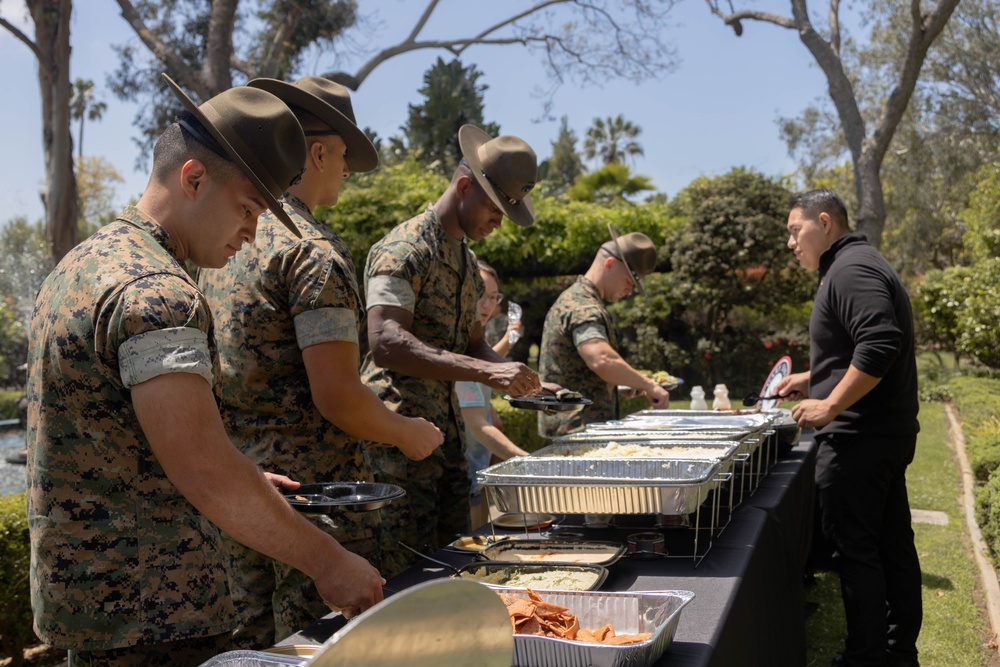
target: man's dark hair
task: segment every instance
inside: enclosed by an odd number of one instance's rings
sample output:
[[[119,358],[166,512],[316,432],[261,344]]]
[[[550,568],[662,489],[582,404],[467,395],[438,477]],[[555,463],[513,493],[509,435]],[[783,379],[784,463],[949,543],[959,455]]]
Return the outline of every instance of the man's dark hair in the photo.
[[[817,220],[820,213],[827,213],[836,226],[849,230],[848,213],[842,200],[834,191],[827,189],[816,189],[797,195],[790,201],[789,210],[800,209],[804,217],[810,220]]]
[[[235,163],[212,148],[208,146],[187,130],[183,129],[180,123],[176,122],[168,126],[154,145],[152,175],[158,182],[163,183],[170,172],[184,164],[187,160],[196,159],[202,162],[212,177],[223,183],[227,182],[232,178],[243,173]],[[178,118],[184,120],[189,126],[209,137],[208,133],[191,114],[182,114]]]

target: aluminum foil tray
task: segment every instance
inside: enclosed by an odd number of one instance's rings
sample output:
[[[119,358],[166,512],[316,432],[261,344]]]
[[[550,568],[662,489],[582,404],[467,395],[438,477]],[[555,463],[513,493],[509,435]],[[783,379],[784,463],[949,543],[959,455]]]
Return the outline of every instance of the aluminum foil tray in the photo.
[[[290,665],[303,666],[309,658],[298,656],[289,656],[259,651],[243,651],[232,651],[220,654],[201,664],[200,667],[277,667]]]
[[[675,449],[676,453],[668,451],[649,458],[667,460],[716,461],[721,463],[720,473],[730,472],[735,455],[741,450],[741,443],[730,441],[704,442],[694,442],[654,440],[631,442],[610,438],[603,442],[597,441],[578,443],[553,443],[532,453],[533,457],[576,457],[588,460],[607,460],[603,458],[588,457],[582,456],[585,452],[598,448],[608,448],[612,442],[622,445],[634,445],[641,447]],[[623,460],[643,460],[648,457],[638,455],[634,456],[622,455]]]
[[[672,440],[692,442],[725,441],[738,441],[748,437],[751,433],[740,433],[731,431],[689,430],[669,430],[607,429],[601,429],[585,430],[553,438],[551,444],[557,444],[567,442],[606,441],[610,440],[634,442],[653,440]]]
[[[653,637],[643,642],[619,646],[589,643],[540,636],[514,635],[513,667],[647,667],[654,664],[664,653],[672,642],[683,609],[695,596],[688,591],[624,592],[591,592],[535,591],[546,601],[566,607],[577,616],[581,627],[595,629],[611,622],[616,633],[625,634],[651,632]],[[497,593],[528,598],[527,591],[508,589]]]
[[[488,504],[502,512],[542,512],[584,514],[688,514],[695,511],[706,499],[709,491],[717,487],[721,480],[721,462],[654,459],[613,459],[543,458],[530,456],[513,458],[480,471],[477,478],[485,488]]]
[[[661,410],[651,409],[646,409],[632,414],[625,418],[626,421],[653,421],[672,424],[678,427],[713,428],[730,429],[734,428],[755,430],[764,427],[776,418],[773,413],[755,412],[738,414],[722,411]]]

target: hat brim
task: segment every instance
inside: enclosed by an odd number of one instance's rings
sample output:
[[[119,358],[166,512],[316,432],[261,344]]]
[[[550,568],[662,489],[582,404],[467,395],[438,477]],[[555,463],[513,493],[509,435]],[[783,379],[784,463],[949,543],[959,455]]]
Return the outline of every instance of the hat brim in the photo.
[[[525,195],[517,205],[513,205],[497,193],[495,188],[486,178],[478,152],[479,147],[492,139],[490,135],[476,126],[467,124],[461,127],[458,133],[460,147],[463,157],[469,164],[476,180],[494,203],[503,211],[506,216],[520,226],[525,227],[531,227],[535,217],[535,213],[530,193]]]
[[[619,236],[612,223],[608,223],[608,228],[619,254],[619,258],[626,268],[637,290],[640,294],[644,294],[645,292],[641,277],[636,273],[626,259],[626,255],[620,241]]]
[[[302,234],[278,200],[233,145],[227,136],[218,129],[215,123],[206,116],[198,106],[167,74],[163,73],[163,77],[167,82],[173,94],[182,104],[186,110],[193,114],[202,126],[207,130],[223,149],[227,155],[243,172],[254,185],[275,217],[285,225],[296,237],[301,238]]]
[[[370,171],[378,166],[379,159],[377,150],[368,137],[352,120],[331,105],[314,95],[303,90],[292,84],[276,79],[260,78],[247,82],[247,86],[259,88],[273,94],[283,101],[304,109],[338,132],[345,142],[347,149],[345,161],[350,171],[358,173]]]

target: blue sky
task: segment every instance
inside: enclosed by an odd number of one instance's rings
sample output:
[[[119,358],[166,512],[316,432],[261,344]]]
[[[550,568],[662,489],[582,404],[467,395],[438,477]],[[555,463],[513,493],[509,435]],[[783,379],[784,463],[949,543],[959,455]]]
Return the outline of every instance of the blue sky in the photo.
[[[638,139],[645,152],[633,165],[635,171],[651,178],[657,189],[671,196],[698,176],[724,173],[734,166],[749,166],[769,175],[784,175],[794,169],[774,120],[779,116],[792,116],[826,93],[825,80],[794,32],[768,25],[744,23],[744,34],[739,39],[697,0],[688,0],[675,7],[664,39],[675,47],[680,63],[674,72],[641,84],[613,80],[600,87],[563,86],[554,97],[554,117],[565,115],[581,139],[594,118],[621,114],[644,130]],[[127,181],[116,190],[119,205],[142,192],[147,176],[133,169],[137,150],[132,141],[134,107],[117,101],[104,88],[105,76],[118,65],[110,45],[135,40],[113,0],[77,0],[72,25],[71,78],[93,79],[108,108],[102,121],[85,126],[84,153],[107,158]],[[35,221],[43,214],[38,192],[44,179],[37,69],[30,50],[6,31],[0,28],[0,62],[4,62],[3,83],[9,101],[0,108],[0,179],[1,223],[20,215]],[[558,120],[537,123],[542,104],[529,93],[537,86],[547,86],[537,57],[516,46],[471,48],[462,58],[465,65],[475,64],[483,74],[486,119],[500,123],[501,132],[522,136],[544,160],[558,131]],[[373,128],[383,139],[397,133],[407,116],[407,104],[419,103],[423,72],[444,52],[427,50],[397,56],[375,70],[353,96],[359,124]],[[403,38],[426,3],[418,0],[363,0],[361,12],[379,11],[380,30],[370,38],[371,51]],[[465,36],[486,23],[468,19],[468,7],[478,6],[480,16],[526,2],[485,3],[480,0],[444,0],[423,36]],[[0,14],[28,30],[21,0],[0,0]],[[317,74],[332,68],[332,55],[307,63],[301,74]],[[754,8],[787,14],[788,2],[759,0]],[[362,60],[360,55],[340,68],[352,72]]]

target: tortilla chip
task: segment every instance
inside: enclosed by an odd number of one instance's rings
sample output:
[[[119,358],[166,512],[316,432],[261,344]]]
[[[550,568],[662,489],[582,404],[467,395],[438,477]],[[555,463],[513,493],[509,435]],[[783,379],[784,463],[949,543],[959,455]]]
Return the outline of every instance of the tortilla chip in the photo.
[[[652,633],[639,633],[635,634],[618,635],[606,638],[603,643],[610,645],[621,645],[645,641],[651,637]]]

